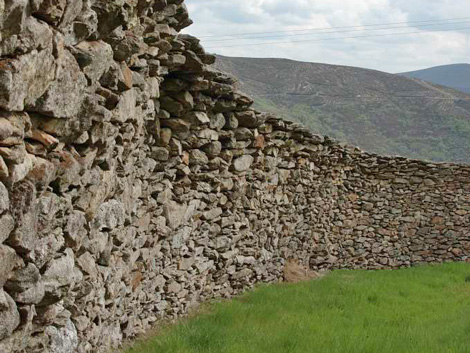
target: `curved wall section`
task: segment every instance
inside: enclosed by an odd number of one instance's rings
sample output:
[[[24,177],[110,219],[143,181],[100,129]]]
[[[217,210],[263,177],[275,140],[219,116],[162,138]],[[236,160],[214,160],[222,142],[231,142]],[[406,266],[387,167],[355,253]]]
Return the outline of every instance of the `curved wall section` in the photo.
[[[282,281],[285,261],[294,259],[311,268],[396,268],[415,264],[466,260],[470,250],[470,167],[372,155],[309,132],[303,127],[251,109],[252,99],[237,91],[233,78],[210,67],[216,58],[205,52],[196,38],[177,33],[191,23],[182,0],[0,0],[0,281],[0,352],[103,352],[144,331],[161,318],[175,318],[209,298],[233,296],[256,283]]]

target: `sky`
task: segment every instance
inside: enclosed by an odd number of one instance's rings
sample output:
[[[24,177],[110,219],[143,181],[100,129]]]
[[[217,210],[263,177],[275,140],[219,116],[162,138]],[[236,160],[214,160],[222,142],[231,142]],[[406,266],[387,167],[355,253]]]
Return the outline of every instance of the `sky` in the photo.
[[[459,63],[470,63],[470,0],[185,0],[194,24],[183,32],[200,37],[208,52],[229,56],[254,57],[276,57],[304,61],[363,67],[394,73],[410,71],[440,65]],[[404,35],[397,35],[397,33],[411,33]]]

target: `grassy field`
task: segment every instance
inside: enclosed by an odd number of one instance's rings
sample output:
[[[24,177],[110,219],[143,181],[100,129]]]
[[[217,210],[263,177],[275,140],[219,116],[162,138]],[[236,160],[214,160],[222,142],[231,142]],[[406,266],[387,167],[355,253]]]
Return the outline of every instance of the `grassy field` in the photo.
[[[364,271],[335,271],[320,280],[306,283],[263,286],[232,301],[212,304],[198,316],[165,329],[152,339],[138,343],[126,353],[330,353],[470,353],[470,264],[461,264],[421,267],[391,271],[368,272]]]

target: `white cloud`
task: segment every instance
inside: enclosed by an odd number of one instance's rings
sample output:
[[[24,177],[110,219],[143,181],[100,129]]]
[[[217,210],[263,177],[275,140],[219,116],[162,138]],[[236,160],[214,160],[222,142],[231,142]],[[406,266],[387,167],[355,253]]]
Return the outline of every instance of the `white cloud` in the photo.
[[[390,23],[470,17],[470,7],[467,0],[280,0],[185,0],[195,24],[185,31],[199,37],[206,36],[241,33],[289,31],[307,28],[325,28],[367,24]],[[226,41],[215,42],[216,38],[204,37],[202,43],[207,47],[218,47],[210,50],[217,53],[230,56],[265,57],[280,57],[298,60],[356,66],[372,68],[390,72],[402,72],[437,65],[470,61],[470,20],[465,23],[460,23],[450,26],[391,29],[379,31],[340,33],[331,34],[327,37],[348,37],[395,32],[420,32],[421,34],[350,39],[316,42],[320,37],[316,34],[298,36],[299,32],[291,32],[297,36],[275,38],[272,34],[258,34],[257,37],[270,37],[243,41],[231,39]],[[250,43],[296,41],[294,40],[311,40],[300,43],[263,45],[220,48],[223,46]],[[463,27],[469,29],[460,31],[436,32],[437,28],[450,29]]]

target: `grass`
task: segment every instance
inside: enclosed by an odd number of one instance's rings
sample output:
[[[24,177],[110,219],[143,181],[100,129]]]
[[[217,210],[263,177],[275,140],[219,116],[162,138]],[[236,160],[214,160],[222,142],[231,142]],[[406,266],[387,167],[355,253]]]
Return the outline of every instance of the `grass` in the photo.
[[[164,329],[154,338],[140,342],[125,353],[319,353],[470,353],[470,264],[455,263],[436,266],[428,266],[392,271],[334,271],[323,279],[307,283],[263,286],[234,300],[209,305],[209,309],[200,315]]]

